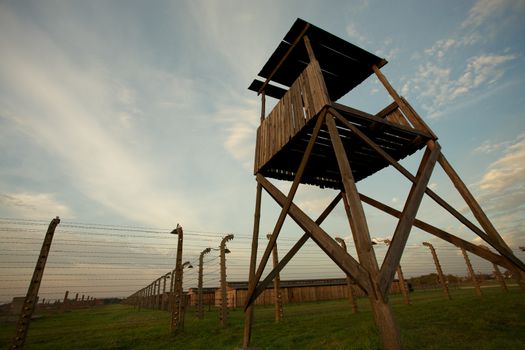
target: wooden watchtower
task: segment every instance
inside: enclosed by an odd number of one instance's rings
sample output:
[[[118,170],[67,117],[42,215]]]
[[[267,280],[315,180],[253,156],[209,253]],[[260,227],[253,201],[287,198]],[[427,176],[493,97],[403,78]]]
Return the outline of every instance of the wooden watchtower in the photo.
[[[258,75],[263,79],[253,81],[249,88],[262,96],[261,123],[257,131],[254,171],[257,183],[255,215],[249,275],[249,288],[245,314],[245,326],[243,348],[249,348],[253,314],[252,303],[308,239],[312,239],[329,257],[367,293],[371,303],[376,323],[386,349],[401,349],[400,339],[388,301],[388,292],[412,227],[416,227],[515,272],[517,276],[525,277],[525,266],[512,252],[502,239],[465,185],[443,155],[437,137],[406,100],[397,94],[380,70],[387,61],[298,18]],[[413,183],[402,212],[357,192],[355,183],[391,165]],[[494,251],[489,251],[415,218],[425,193],[491,246]],[[393,102],[374,115],[335,102],[366,79],[374,73],[392,98]],[[398,222],[382,265],[378,264],[372,245],[362,201],[398,218]],[[300,183],[335,189],[341,191],[317,219],[312,219],[292,202]],[[442,167],[472,211],[481,228],[467,218],[427,187],[436,162]],[[320,225],[342,198],[357,251],[357,260],[346,252],[338,244]],[[286,217],[290,216],[305,232],[275,268],[261,281],[261,277]],[[261,195],[263,188],[282,209],[264,253],[257,265]],[[425,151],[416,174],[412,174],[397,162],[423,148]],[[282,193],[268,178],[293,181],[288,194]],[[280,100],[267,116],[265,107],[266,95]]]

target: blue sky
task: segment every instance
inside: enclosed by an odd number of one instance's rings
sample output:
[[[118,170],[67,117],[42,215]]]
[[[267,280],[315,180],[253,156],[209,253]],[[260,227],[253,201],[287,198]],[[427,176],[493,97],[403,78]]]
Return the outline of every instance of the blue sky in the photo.
[[[172,228],[178,223],[191,230],[235,233],[239,238],[251,235],[255,190],[252,168],[256,128],[259,122],[259,99],[246,88],[298,16],[390,61],[382,70],[396,89],[407,98],[438,135],[444,152],[512,247],[525,244],[524,230],[525,176],[525,80],[524,1],[515,0],[441,1],[357,1],[69,1],[1,1],[0,9],[0,217],[48,220],[57,215],[67,221]],[[410,185],[393,171],[387,170],[357,185],[362,192],[401,209]],[[377,81],[371,79],[341,99],[343,103],[375,114],[391,101]],[[427,199],[418,216],[476,242],[474,238]],[[298,195],[296,203],[314,217],[334,194],[306,187]],[[437,170],[431,181],[431,187],[471,217],[441,171]],[[372,236],[388,237],[393,230],[393,221],[368,209]],[[331,233],[348,237],[348,225],[339,209],[325,227]],[[279,211],[267,198],[263,203],[262,232],[270,231]],[[287,221],[282,236],[292,238],[300,236],[297,227]],[[402,162],[414,171],[421,154]],[[414,233],[411,245],[430,238]]]

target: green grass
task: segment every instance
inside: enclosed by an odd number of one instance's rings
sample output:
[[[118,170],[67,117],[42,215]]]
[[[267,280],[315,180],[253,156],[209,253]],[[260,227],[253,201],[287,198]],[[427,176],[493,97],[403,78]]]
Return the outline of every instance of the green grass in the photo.
[[[40,318],[32,321],[25,349],[232,349],[241,344],[242,339],[244,315],[241,310],[230,311],[230,325],[226,330],[219,327],[217,311],[207,312],[204,320],[197,320],[192,311],[188,313],[184,332],[174,335],[169,334],[169,316],[167,312],[148,310],[137,311],[126,305],[113,305],[86,310],[80,310],[59,314],[45,314]],[[394,296],[391,300],[405,349],[525,349],[525,294],[516,288],[505,294],[497,288],[484,289],[484,295],[481,299],[475,296],[473,290],[454,290],[452,301],[445,301],[440,291],[420,291],[411,294],[412,306],[402,305],[400,297]],[[371,311],[367,299],[359,299],[360,314],[352,315],[349,303],[343,300],[326,302],[285,305],[285,318],[279,325],[273,321],[273,306],[256,307],[252,339],[252,345],[262,349],[377,349],[382,346],[373,322]],[[1,321],[0,326],[0,347],[7,348],[14,331],[14,322]]]

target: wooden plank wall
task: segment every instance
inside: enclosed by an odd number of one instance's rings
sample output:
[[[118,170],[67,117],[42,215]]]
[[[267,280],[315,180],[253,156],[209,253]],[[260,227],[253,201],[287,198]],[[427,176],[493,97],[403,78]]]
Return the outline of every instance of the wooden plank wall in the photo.
[[[329,97],[326,91],[320,67],[317,61],[313,61],[307,67],[277,104],[266,118],[262,122],[257,131],[256,154],[254,168],[255,173],[281,149],[294,136],[304,127],[307,122],[319,113],[324,106],[330,103]]]
[[[348,295],[347,284],[342,285],[326,286],[296,287],[281,288],[282,299],[284,304],[326,300],[348,299]],[[247,290],[240,290],[228,289],[228,307],[243,307],[246,300]],[[273,288],[268,288],[255,300],[255,305],[269,305],[274,303],[274,292]],[[361,289],[354,285],[354,292],[357,297],[365,296]]]
[[[282,299],[284,304],[317,301],[348,299],[349,297],[346,283],[339,285],[323,286],[293,287],[281,288]],[[241,289],[237,289],[227,288],[228,308],[243,308],[246,301],[247,290]],[[274,288],[267,288],[256,300],[254,305],[270,305],[274,304]],[[391,286],[390,294],[400,294],[399,281],[394,281]],[[217,289],[214,296],[215,306],[220,307],[221,300],[220,289]],[[364,292],[354,284],[353,289],[355,297],[365,297]],[[208,305],[205,301],[203,304]]]
[[[210,305],[214,305],[216,297],[215,296],[215,291],[209,292],[211,291],[206,291],[202,293],[203,297],[203,305],[205,306]],[[196,306],[198,301],[198,295],[195,291],[195,293],[189,293],[188,295],[189,301],[189,305],[194,306]]]

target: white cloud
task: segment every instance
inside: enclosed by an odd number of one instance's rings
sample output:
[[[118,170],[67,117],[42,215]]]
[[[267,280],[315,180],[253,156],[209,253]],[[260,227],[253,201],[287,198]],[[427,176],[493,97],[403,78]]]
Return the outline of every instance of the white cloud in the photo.
[[[351,41],[355,41],[358,44],[363,44],[368,42],[367,38],[359,32],[359,31],[353,23],[349,23],[346,27],[346,32],[349,37],[350,37]]]
[[[58,201],[53,194],[45,193],[0,193],[0,206],[5,213],[11,217],[31,219],[50,219],[56,216],[69,219],[74,219],[74,215],[70,208]]]
[[[521,0],[478,0],[474,5],[469,11],[467,18],[462,23],[462,28],[476,28],[480,26],[492,17],[499,15],[505,10],[509,9],[517,11],[525,7],[525,3]]]
[[[419,66],[414,77],[403,85],[401,92],[404,94],[413,93],[418,95],[418,99],[425,101],[422,107],[429,113],[429,117],[436,117],[441,109],[447,104],[459,98],[467,95],[476,89],[480,89],[484,87],[492,85],[502,78],[506,70],[506,63],[516,60],[516,56],[512,54],[481,54],[481,55],[473,57],[468,60],[465,68],[460,74],[454,76],[451,68],[447,66],[431,61]]]
[[[490,165],[487,171],[483,176],[478,186],[483,190],[486,190],[498,192],[511,187],[517,187],[525,190],[525,134],[521,134],[505,151],[504,155],[499,159]]]
[[[525,229],[525,134],[521,134],[505,148],[501,157],[490,165],[477,185],[480,194],[478,200],[482,207],[493,221],[495,226],[499,231],[510,246],[525,245],[525,238],[522,233]]]
[[[131,121],[142,112],[135,105],[136,93],[124,84],[117,82],[103,65],[80,63],[72,60],[69,53],[50,37],[29,23],[21,21],[12,13],[4,12],[0,15],[1,31],[7,34],[0,36],[0,47],[10,47],[4,53],[0,66],[0,81],[2,86],[10,86],[9,93],[0,98],[1,110],[14,111],[4,117],[24,134],[28,142],[32,143],[52,154],[57,164],[74,186],[87,197],[131,220],[150,225],[170,225],[175,212],[179,218],[189,221],[194,214],[184,208],[183,201],[157,185],[157,174],[162,171],[149,162],[146,157],[141,157],[148,145],[147,140]]]
[[[496,142],[485,140],[481,145],[474,149],[473,153],[486,154],[490,154],[501,150],[509,146],[511,143],[510,141]]]
[[[224,140],[224,146],[226,150],[248,170],[253,170],[254,142],[259,119],[257,116],[257,103],[255,99],[246,99],[234,107],[227,107],[220,109],[214,117],[224,128],[225,133]]]
[[[479,51],[466,59],[461,56],[466,52],[475,52],[477,44],[492,39],[499,28],[493,25],[493,21],[496,17],[500,21],[513,17],[512,10],[519,11],[525,10],[524,2],[509,0],[479,0],[470,10],[466,18],[456,32],[448,38],[437,40],[433,45],[422,52],[413,54],[412,58],[426,62],[418,66],[415,75],[404,83],[401,90],[403,95],[414,94],[425,110],[430,118],[439,117],[447,104],[460,98],[464,100],[471,97],[474,90],[486,91],[489,86],[495,91],[494,87],[501,79],[509,67],[509,63],[517,59],[517,55],[507,50],[500,53],[489,53]]]

